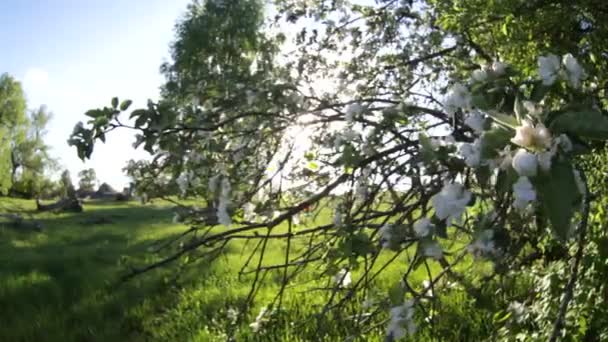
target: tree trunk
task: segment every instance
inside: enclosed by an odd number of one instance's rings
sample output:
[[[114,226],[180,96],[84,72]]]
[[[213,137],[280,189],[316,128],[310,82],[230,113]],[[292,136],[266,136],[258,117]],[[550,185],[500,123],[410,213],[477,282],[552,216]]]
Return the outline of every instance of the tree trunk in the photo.
[[[39,212],[50,211],[61,211],[78,212],[82,212],[83,208],[81,203],[78,199],[74,198],[66,198],[58,201],[54,203],[46,205],[41,204],[39,200],[40,199],[36,199],[37,209]]]

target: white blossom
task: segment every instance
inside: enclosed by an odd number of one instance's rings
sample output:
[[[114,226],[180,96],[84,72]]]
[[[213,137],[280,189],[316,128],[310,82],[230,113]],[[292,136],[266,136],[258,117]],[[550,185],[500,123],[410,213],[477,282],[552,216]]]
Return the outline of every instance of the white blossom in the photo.
[[[481,232],[475,240],[475,241],[467,246],[467,251],[477,257],[488,255],[496,254],[495,243],[493,239],[494,235],[494,231],[489,229]]]
[[[541,123],[540,123],[535,126],[535,140],[538,147],[550,147],[552,143],[552,137],[550,131]]]
[[[229,215],[230,195],[231,187],[228,178],[223,178],[222,180],[220,197],[219,198],[219,202],[217,210],[217,214],[218,222],[223,225],[227,227],[231,225],[232,221],[230,214]]]
[[[340,132],[337,132],[333,141],[333,145],[334,149],[339,150],[342,144],[345,142]]]
[[[556,152],[557,152],[555,148],[552,148],[551,150],[540,152],[537,154],[538,164],[541,170],[542,170],[546,172],[550,171],[552,162],[552,159]]]
[[[531,177],[536,176],[537,172],[538,165],[538,161],[535,155],[529,152],[524,149],[519,149],[516,153],[512,160],[512,166],[515,170],[520,176]]]
[[[446,220],[447,224],[451,225],[453,221],[459,222],[461,217],[464,212],[467,205],[471,199],[471,193],[460,184],[456,183],[452,183],[450,184],[446,184],[439,193],[435,194],[431,199],[432,204],[435,210],[435,216],[442,220]]]
[[[516,322],[523,322],[525,317],[523,316],[526,312],[526,310],[525,306],[521,303],[517,301],[515,301],[510,303],[507,309],[512,315]]]
[[[529,203],[536,200],[536,193],[531,183],[527,177],[520,177],[517,182],[513,186],[513,191],[514,199],[513,204],[514,208],[519,210],[523,210],[527,207]]]
[[[535,130],[534,126],[531,121],[527,120],[523,120],[522,125],[516,128],[516,135],[510,140],[515,144],[524,147],[528,147],[533,145],[534,143]]]
[[[359,115],[363,110],[363,107],[358,103],[354,103],[352,104],[351,104],[347,107],[345,115],[345,119],[348,123],[352,123],[354,120],[355,116]]]
[[[292,223],[295,225],[300,225],[301,221],[300,216],[301,215],[297,214],[292,217]]]
[[[387,329],[387,336],[388,336],[395,340],[398,340],[404,337],[406,333],[415,334],[416,328],[413,318],[414,312],[414,302],[410,300],[399,306],[394,307],[390,309],[390,320]]]
[[[485,115],[481,112],[476,110],[476,111],[471,112],[467,117],[464,122],[467,126],[471,128],[475,133],[479,134],[483,132],[484,131]]]
[[[422,283],[422,284],[423,289],[427,289],[426,290],[424,294],[425,295],[430,297],[434,297],[433,287],[431,282],[428,280],[424,280]]]
[[[423,237],[427,236],[430,232],[432,225],[429,219],[425,217],[424,217],[415,222],[413,226],[414,231],[418,237]]]
[[[229,308],[226,313],[228,320],[232,323],[236,323],[236,322],[238,318],[238,310],[234,308]]]
[[[256,333],[260,331],[264,324],[266,320],[265,317],[268,311],[267,307],[263,307],[260,311],[256,318],[254,322],[249,325],[252,329],[254,333]]]
[[[471,77],[474,81],[479,82],[483,82],[487,79],[488,75],[486,70],[484,69],[477,69],[472,72]]]
[[[338,287],[342,288],[350,286],[351,282],[352,284],[351,272],[345,269],[342,269],[334,276],[334,280]]]
[[[563,56],[563,63],[565,67],[565,72],[567,80],[570,85],[575,88],[580,88],[581,80],[586,78],[586,74],[578,62],[572,54],[567,54]]]
[[[243,208],[243,216],[246,221],[252,221],[255,217],[255,211],[256,207],[253,203],[249,202],[245,204]]]
[[[553,84],[556,80],[559,74],[560,66],[560,61],[558,56],[551,54],[544,56],[538,57],[539,75],[541,78],[544,85],[549,86]]]
[[[505,73],[507,66],[508,65],[499,61],[495,61],[492,65],[492,71],[497,75],[502,75]]]
[[[523,107],[524,107],[529,115],[536,116],[542,113],[542,107],[534,102],[530,101],[522,101]]]
[[[549,130],[541,123],[540,123],[535,126],[531,121],[527,120],[522,120],[522,125],[516,128],[516,135],[511,140],[513,143],[522,147],[531,148],[546,148],[551,146],[552,140],[551,134]]]
[[[359,137],[359,133],[354,130],[350,128],[347,128],[343,130],[341,135],[343,140],[347,142],[353,141],[357,139]]]
[[[481,163],[481,150],[482,148],[481,143],[481,139],[477,138],[473,143],[464,143],[460,146],[459,151],[460,154],[463,158],[467,166],[474,168],[479,167]]]
[[[392,231],[393,227],[392,224],[386,223],[379,229],[380,239],[380,241],[383,248],[389,248],[391,243],[392,235]]]
[[[459,108],[460,109],[469,110],[471,107],[472,97],[468,89],[460,83],[453,84],[450,94],[446,98],[443,105],[445,110],[449,116],[453,116]]]

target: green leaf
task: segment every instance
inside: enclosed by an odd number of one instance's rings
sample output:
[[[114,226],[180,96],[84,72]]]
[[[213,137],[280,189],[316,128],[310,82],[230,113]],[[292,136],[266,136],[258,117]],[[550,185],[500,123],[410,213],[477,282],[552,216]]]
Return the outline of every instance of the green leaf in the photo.
[[[77,150],[78,157],[83,161],[85,161],[85,154],[84,147],[80,146],[79,146]]]
[[[513,184],[517,181],[519,177],[516,171],[511,167],[506,170],[500,170],[497,176],[496,184],[496,188],[497,192],[503,194],[510,191],[512,188]]]
[[[147,121],[147,116],[140,116],[136,119],[135,123],[135,127],[137,127],[141,128]]]
[[[421,149],[421,155],[424,161],[428,164],[432,163],[436,158],[436,156],[430,139],[426,135],[421,133],[419,136],[419,142],[422,148]]]
[[[108,124],[109,122],[108,118],[104,117],[99,117],[94,120],[95,127],[96,126],[104,126]]]
[[[494,109],[492,105],[486,98],[483,94],[475,94],[473,95],[472,96],[472,102],[475,107],[480,109],[483,110],[489,110]]]
[[[89,111],[85,112],[85,116],[91,117],[92,118],[96,118],[101,116],[104,115],[104,112],[100,110],[96,109],[91,109],[93,110],[87,110]]]
[[[120,105],[120,109],[121,111],[125,111],[129,108],[132,103],[132,100],[124,100]]]
[[[550,128],[553,132],[560,133],[570,133],[583,138],[600,140],[604,140],[608,139],[608,117],[597,111],[579,111],[575,112],[570,112],[560,113],[551,121]]]
[[[405,293],[406,293],[402,286],[400,282],[396,282],[389,290],[389,298],[392,305],[392,306],[396,306],[402,304],[404,300]]]
[[[563,240],[567,239],[570,231],[571,222],[576,208],[581,199],[574,176],[572,166],[568,161],[554,161],[549,174],[536,177],[533,181],[535,188],[539,195],[539,200],[551,223],[555,235],[559,238]]]
[[[509,145],[510,140],[514,135],[514,131],[498,127],[484,132],[481,138],[481,155],[482,159],[491,159],[497,157],[499,151],[503,150],[505,146]]]
[[[519,126],[519,122],[518,122],[516,117],[509,115],[504,114],[494,111],[488,111],[487,114],[496,122],[504,126],[514,129]]]
[[[115,110],[117,108],[119,103],[119,99],[117,97],[113,97],[111,101],[112,106]]]
[[[492,173],[488,166],[482,166],[484,167],[480,167],[475,170],[475,174],[478,182],[481,186],[486,186],[488,183],[490,179]]]
[[[146,109],[137,109],[132,112],[129,117],[131,119],[135,117],[147,116],[147,112],[148,113]]]
[[[501,28],[501,32],[506,36],[508,36],[508,23],[506,22],[502,24]]]

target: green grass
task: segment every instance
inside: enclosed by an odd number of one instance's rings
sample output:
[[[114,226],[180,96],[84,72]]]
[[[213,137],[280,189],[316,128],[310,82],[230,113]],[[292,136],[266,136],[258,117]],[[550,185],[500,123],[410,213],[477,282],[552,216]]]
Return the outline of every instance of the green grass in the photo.
[[[342,341],[355,331],[351,317],[359,311],[363,298],[322,320],[311,320],[328,298],[330,277],[322,274],[320,268],[313,267],[296,277],[284,295],[283,311],[277,313],[263,332],[254,334],[248,326],[259,310],[274,298],[280,286],[282,275],[280,271],[268,273],[254,303],[254,309],[237,325],[228,313],[245,305],[253,274],[239,278],[237,274],[255,244],[241,241],[231,242],[222,256],[212,262],[200,260],[191,264],[181,272],[177,271],[183,259],[167,268],[153,271],[122,284],[118,281],[130,265],[141,265],[159,260],[160,256],[148,252],[157,240],[168,238],[185,230],[185,226],[172,223],[171,206],[160,203],[143,206],[133,203],[91,203],[85,205],[85,212],[80,214],[30,214],[45,224],[42,232],[20,231],[0,225],[0,341],[220,341],[234,335],[238,341],[257,340],[266,341],[283,340],[287,341],[314,340]],[[472,339],[484,334],[490,329],[487,316],[473,309],[475,304],[461,291],[454,290],[440,301],[443,310],[448,313],[435,328],[444,330],[443,336]],[[372,298],[380,300],[387,297],[388,292],[408,265],[405,254],[384,271],[374,282]],[[0,198],[0,212],[13,211],[33,213],[34,202]],[[285,241],[269,242],[265,265],[278,264],[284,260]],[[367,332],[356,336],[355,341],[383,341],[385,326],[370,324]],[[417,286],[427,277],[425,268],[421,267],[413,276],[412,285]],[[90,224],[91,218],[104,217],[111,220],[111,224]],[[421,331],[416,340],[430,339],[429,332]],[[294,241],[294,249],[304,248],[303,241]],[[438,266],[430,262],[431,272],[437,272]],[[380,264],[392,255],[382,255]]]

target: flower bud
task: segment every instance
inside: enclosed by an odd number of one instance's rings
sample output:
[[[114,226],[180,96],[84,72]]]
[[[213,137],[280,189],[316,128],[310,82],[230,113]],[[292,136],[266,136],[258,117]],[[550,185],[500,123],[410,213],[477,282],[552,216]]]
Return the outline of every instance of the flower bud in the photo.
[[[536,132],[534,127],[532,123],[527,120],[523,120],[522,125],[516,128],[516,135],[510,140],[515,144],[524,147],[531,147],[534,143],[534,137]]]

